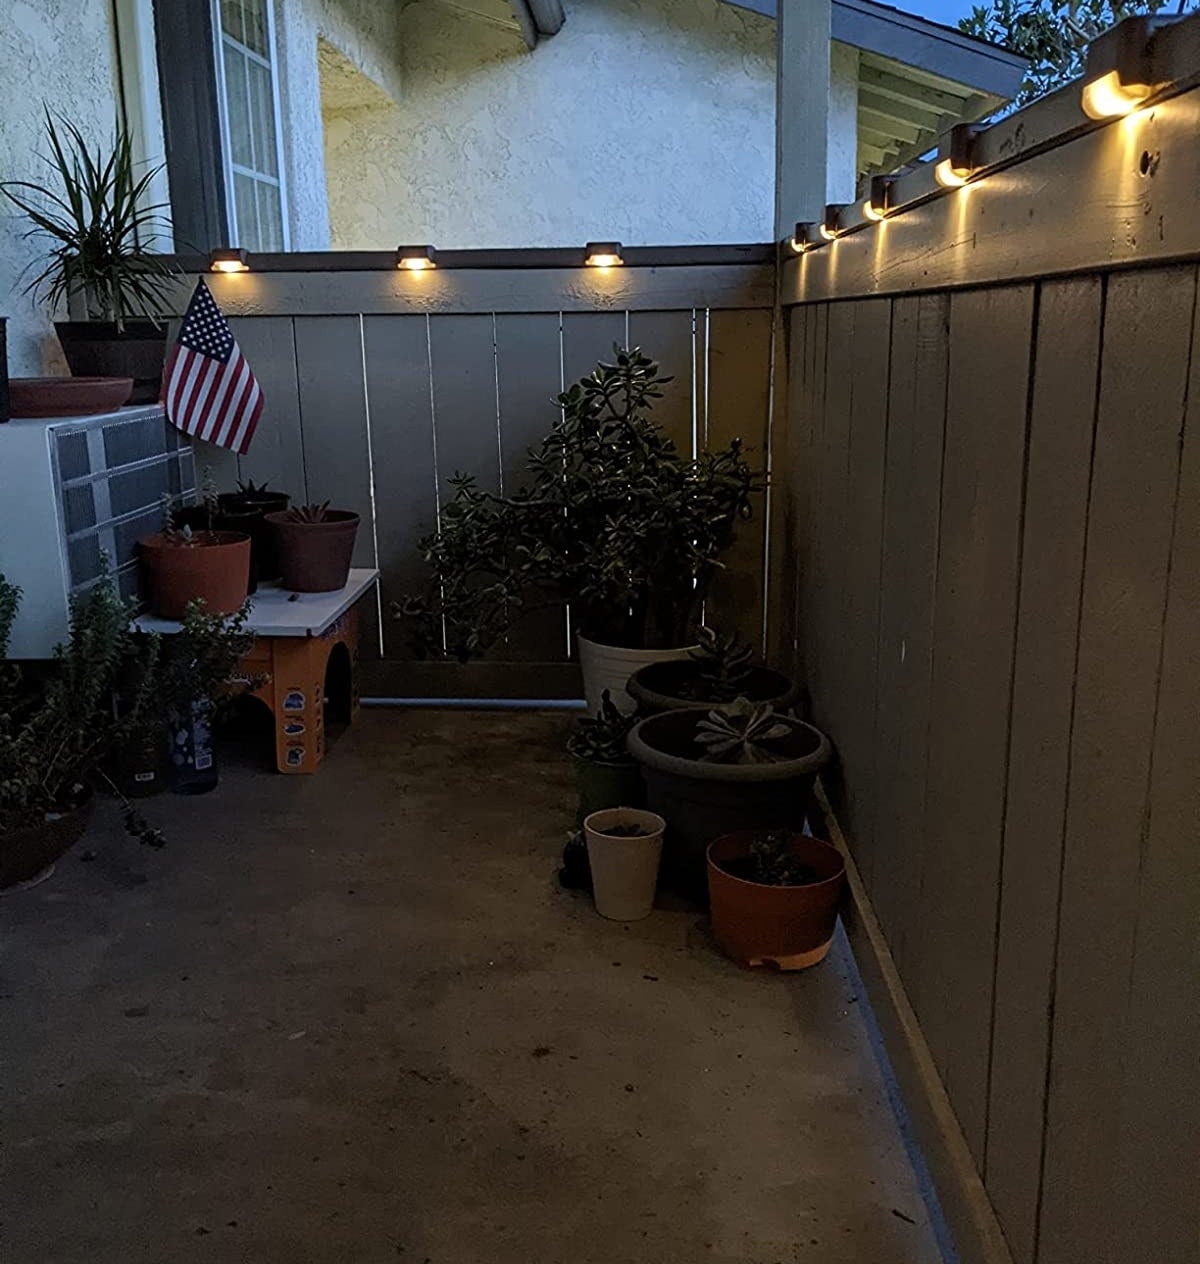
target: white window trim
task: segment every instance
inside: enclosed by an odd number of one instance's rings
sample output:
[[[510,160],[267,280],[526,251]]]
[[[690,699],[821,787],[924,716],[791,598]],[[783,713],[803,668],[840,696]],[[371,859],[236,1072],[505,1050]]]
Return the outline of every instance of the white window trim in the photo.
[[[236,170],[279,189],[282,251],[290,251],[290,216],[283,150],[283,129],[279,89],[278,49],[276,39],[274,3],[269,0],[264,4],[267,18],[267,40],[270,58],[263,58],[234,37],[225,37],[222,30],[219,0],[211,0],[214,52],[222,157],[224,171],[227,218],[233,237],[238,237],[235,193],[233,175]],[[250,171],[233,162],[227,104],[223,44],[226,38],[239,52],[267,68],[271,76],[276,155],[277,177],[271,177],[262,172]],[[230,241],[230,246],[240,246],[242,242]]]

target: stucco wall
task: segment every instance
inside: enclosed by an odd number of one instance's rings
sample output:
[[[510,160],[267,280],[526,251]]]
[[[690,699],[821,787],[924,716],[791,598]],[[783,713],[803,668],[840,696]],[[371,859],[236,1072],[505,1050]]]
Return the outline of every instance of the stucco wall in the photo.
[[[42,102],[46,102],[79,126],[89,138],[103,142],[111,137],[116,101],[116,59],[110,0],[6,0],[4,36],[0,41],[0,86],[4,91],[0,114],[0,179],[43,179],[48,169],[35,156],[44,150]],[[14,376],[28,376],[64,369],[61,355],[46,308],[22,293],[21,270],[44,253],[44,243],[21,239],[29,224],[6,202],[0,204],[0,314],[8,316],[9,372]]]
[[[417,0],[402,12],[400,94],[395,107],[328,112],[324,123],[330,223],[334,248],[380,248],[406,241],[433,241],[445,247],[553,246],[613,237],[629,243],[769,241],[773,234],[775,23],[714,0],[567,0],[565,27],[530,54],[517,35],[429,0]]]

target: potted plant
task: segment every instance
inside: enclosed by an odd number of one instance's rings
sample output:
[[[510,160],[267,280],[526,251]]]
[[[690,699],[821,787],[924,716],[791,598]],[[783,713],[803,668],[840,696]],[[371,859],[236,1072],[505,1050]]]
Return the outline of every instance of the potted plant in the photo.
[[[138,543],[145,593],[153,612],[164,619],[183,620],[191,601],[200,600],[211,614],[232,614],[244,604],[248,590],[250,559],[250,537],[247,533],[194,528],[187,523],[179,526],[167,493],[164,497],[164,524],[161,532],[142,538]]]
[[[684,659],[645,665],[630,678],[627,689],[641,712],[648,714],[697,705],[713,707],[730,703],[742,696],[754,703],[768,703],[780,711],[792,707],[799,695],[799,687],[783,673],[755,663],[753,648],[735,633],[725,637],[712,628],[701,625],[696,636],[697,645]]]
[[[652,812],[626,807],[615,807],[592,813],[583,822],[595,907],[602,916],[613,920],[630,921],[643,919],[652,911],[657,881],[665,823],[661,817]]]
[[[176,273],[153,248],[166,224],[165,205],[145,205],[150,184],[161,167],[137,173],[129,131],[119,122],[108,150],[92,149],[76,125],[46,109],[46,135],[51,176],[45,181],[7,181],[0,185],[0,192],[32,222],[26,236],[45,238],[51,243],[48,260],[27,285],[27,292],[43,294],[52,310],[65,303],[72,318],[55,324],[71,373],[77,377],[130,378],[134,380],[132,403],[155,402],[159,397],[166,347],[166,318],[172,313]]]
[[[621,710],[635,709],[624,687],[630,675],[644,663],[684,656],[720,553],[732,542],[737,521],[748,517],[755,478],[737,440],[719,451],[683,456],[651,416],[668,378],[638,349],[615,349],[615,363],[604,363],[557,398],[559,416],[541,445],[526,457],[527,482],[510,496],[487,493],[468,475],[452,478],[453,495],[443,508],[438,531],[420,542],[431,572],[428,589],[403,601],[396,612],[411,621],[418,651],[449,654],[463,661],[480,655],[529,611],[569,602],[579,628],[578,646],[589,710],[598,711],[606,687]]]
[[[285,511],[267,513],[264,520],[274,528],[283,588],[297,592],[320,592],[340,590],[347,583],[360,515],[351,511],[331,509],[324,502],[290,508]]]
[[[776,713],[770,704],[754,704],[741,697],[727,707],[710,710],[703,707],[670,710],[641,720],[629,734],[628,749],[642,767],[648,807],[665,818],[669,826],[663,860],[664,880],[681,893],[702,902],[707,892],[705,849],[714,838],[746,828],[803,827],[814,778],[829,757],[829,741],[816,728],[792,716]]]
[[[270,490],[266,482],[256,486],[253,480],[237,483],[237,491],[218,494],[218,529],[247,530],[251,537],[251,592],[258,581],[268,582],[280,578],[280,568],[275,528],[266,521],[266,514],[287,511],[290,501],[289,494]]]
[[[626,745],[628,734],[637,718],[621,712],[613,702],[609,690],[603,690],[601,709],[595,715],[579,717],[566,748],[573,758],[578,796],[577,823],[581,826],[585,817],[601,809],[622,806],[636,807],[641,805],[644,794],[640,769],[628,752]]]
[[[0,661],[0,890],[31,881],[48,869],[84,833],[93,809],[93,780],[156,706],[157,641],[137,637],[131,629],[131,613],[106,580],[72,601],[69,635],[46,671]],[[0,575],[0,659],[6,654],[9,635],[21,593]],[[144,843],[161,846],[162,836],[125,801],[125,826]]]
[[[836,848],[825,842],[788,829],[745,830],[722,836],[708,845],[707,872],[713,932],[722,949],[743,967],[769,963],[787,971],[816,965],[828,953],[844,888],[844,860]]]

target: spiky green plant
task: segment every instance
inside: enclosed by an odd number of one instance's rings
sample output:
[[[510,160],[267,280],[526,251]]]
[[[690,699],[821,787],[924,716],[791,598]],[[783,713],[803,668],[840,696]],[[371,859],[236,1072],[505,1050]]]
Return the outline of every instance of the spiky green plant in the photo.
[[[160,324],[171,312],[175,272],[153,248],[168,224],[162,204],[144,205],[151,183],[162,167],[152,167],[138,175],[129,131],[117,122],[109,149],[92,148],[75,124],[45,107],[46,135],[49,152],[42,156],[52,174],[45,182],[22,180],[0,182],[0,192],[32,222],[25,238],[50,240],[49,256],[26,284],[26,292],[42,296],[52,308],[81,297],[90,319],[113,320],[121,331],[129,319],[146,319]]]
[[[329,500],[319,504],[313,503],[292,507],[285,511],[286,519],[289,523],[308,524],[317,524],[329,521]]]

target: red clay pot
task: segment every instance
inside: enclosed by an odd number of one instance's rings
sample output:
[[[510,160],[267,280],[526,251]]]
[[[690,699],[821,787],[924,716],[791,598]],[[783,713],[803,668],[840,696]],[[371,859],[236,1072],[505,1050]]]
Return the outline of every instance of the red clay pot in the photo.
[[[283,588],[296,592],[320,592],[341,590],[347,583],[360,515],[349,511],[328,510],[325,522],[300,522],[289,520],[288,513],[276,512],[266,514],[266,520],[275,529]]]
[[[0,834],[0,890],[32,879],[64,855],[81,837],[90,820],[94,804],[91,788],[83,788],[76,805],[40,824]]]
[[[181,620],[190,601],[201,598],[210,614],[234,614],[246,600],[250,565],[250,538],[246,533],[219,531],[194,532],[191,543],[178,542],[159,533],[143,538],[139,543],[144,592],[154,614],[166,619]]]
[[[14,418],[50,418],[102,414],[117,410],[129,400],[134,384],[132,377],[37,377],[10,379],[10,412]]]
[[[743,967],[770,963],[783,970],[805,969],[823,960],[829,949],[844,888],[844,862],[838,850],[830,844],[796,832],[790,836],[789,848],[818,874],[818,881],[802,886],[772,886],[749,881],[727,872],[723,865],[747,857],[756,831],[741,831],[716,838],[707,848],[707,868],[713,932],[724,951]]]

